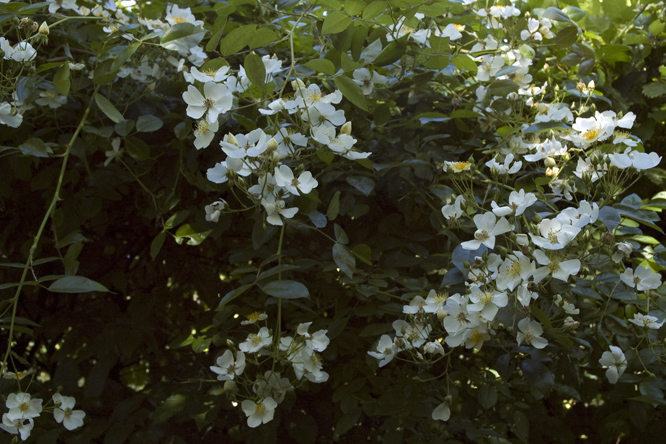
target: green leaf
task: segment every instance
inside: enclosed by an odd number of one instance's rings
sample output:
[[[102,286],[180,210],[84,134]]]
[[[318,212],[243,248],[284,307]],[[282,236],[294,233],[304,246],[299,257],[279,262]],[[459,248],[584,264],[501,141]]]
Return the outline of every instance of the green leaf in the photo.
[[[352,103],[363,110],[368,111],[366,100],[364,95],[360,86],[350,78],[345,76],[341,76],[334,78],[334,83],[342,93],[344,97],[348,99]]]
[[[135,121],[131,119],[127,120],[124,120],[114,125],[114,129],[117,134],[123,137],[127,136],[134,128],[135,126]]]
[[[248,77],[251,82],[262,90],[263,90],[265,86],[266,72],[265,66],[262,60],[258,55],[254,53],[246,54],[244,61],[244,65],[245,71]]]
[[[577,22],[583,19],[587,14],[585,11],[577,7],[573,6],[565,6],[562,11],[572,20]]]
[[[346,178],[346,181],[355,188],[366,196],[369,196],[375,186],[375,181],[368,177],[362,176],[352,176]]]
[[[220,51],[224,57],[237,53],[252,41],[257,25],[251,24],[253,25],[245,25],[233,30],[224,38],[220,44]]]
[[[153,132],[159,130],[163,125],[163,121],[159,118],[155,116],[151,115],[143,115],[138,118],[136,124],[136,128],[138,132]]]
[[[548,7],[544,13],[544,17],[555,21],[568,21],[570,22],[571,20],[567,14],[561,10],[557,8],[553,7]]]
[[[392,64],[400,59],[404,54],[406,50],[407,46],[404,40],[397,40],[389,43],[376,58],[373,63],[378,66],[384,66]]]
[[[334,223],[334,231],[337,242],[341,243],[342,244],[346,244],[350,241],[346,233],[343,228],[336,223],[335,225]]]
[[[103,285],[91,279],[81,276],[66,276],[55,281],[49,286],[48,290],[57,293],[73,293],[98,292],[108,292],[109,290]]]
[[[355,62],[351,57],[345,53],[341,53],[341,65],[344,72],[350,72],[362,67],[363,65],[360,63]]]
[[[513,92],[518,92],[519,88],[519,85],[513,81],[508,79],[504,79],[500,80],[496,80],[489,85],[487,91],[488,94],[494,96],[506,97],[509,94]]]
[[[127,60],[131,57],[141,44],[141,42],[134,42],[122,50],[114,59],[110,69],[114,72],[119,70]]]
[[[195,35],[202,32],[202,28],[191,23],[185,23],[178,23],[170,27],[165,31],[160,40],[160,44],[168,49],[171,49],[169,43]]]
[[[153,240],[151,243],[150,252],[151,260],[155,260],[161,249],[164,243],[166,236],[166,231],[161,231]]]
[[[95,101],[98,106],[106,116],[110,118],[113,122],[118,123],[125,120],[121,113],[117,110],[115,106],[105,97],[96,92],[94,97]]]
[[[331,200],[328,207],[326,215],[329,221],[332,221],[338,216],[340,204],[340,197],[341,191],[336,191]]]
[[[477,72],[478,68],[477,65],[469,56],[461,54],[462,55],[457,55],[452,58],[451,62],[461,71],[465,69],[473,73]]]
[[[481,405],[484,409],[489,409],[493,407],[497,403],[498,397],[497,392],[495,388],[489,385],[485,385],[480,388],[478,395],[478,400]]]
[[[364,244],[357,244],[352,250],[356,257],[360,259],[363,262],[368,265],[373,265],[372,260],[371,262],[372,256],[372,250],[368,245]]]
[[[301,268],[302,267],[298,265],[286,264],[282,264],[262,272],[257,276],[257,281],[261,280],[282,272],[293,270]]]
[[[304,66],[317,72],[319,72],[329,76],[335,74],[335,66],[330,60],[321,58],[323,59],[317,59],[311,60],[304,64]]]
[[[29,138],[19,146],[19,150],[20,150],[22,154],[35,157],[50,157],[48,156],[54,152],[40,139],[38,138]]]
[[[218,306],[218,309],[222,308],[222,307],[230,302],[242,294],[255,284],[246,284],[242,286],[230,291],[223,297]]]
[[[549,131],[553,129],[570,129],[570,126],[564,123],[558,122],[542,122],[533,124],[521,131],[526,134],[542,132]]]
[[[355,258],[348,248],[342,244],[337,241],[333,246],[332,250],[333,258],[336,264],[340,269],[344,273],[352,279],[356,264]]]
[[[651,23],[650,24],[648,28],[649,32],[655,36],[657,36],[663,32],[666,26],[661,20],[657,19],[658,20],[655,20]]]
[[[306,298],[310,296],[306,286],[299,282],[288,280],[281,280],[279,281],[273,281],[261,287],[262,291],[271,296],[282,299],[291,299]]]
[[[326,17],[323,24],[322,29],[322,34],[336,34],[346,30],[353,20],[350,16],[339,11],[330,11]]]
[[[195,246],[201,244],[213,230],[207,230],[195,224],[186,224],[179,227],[174,236],[178,244],[182,244],[183,241],[186,241],[187,245]]]
[[[220,15],[215,21],[213,28],[213,34],[206,45],[205,50],[208,52],[212,52],[216,49],[219,42],[224,32],[226,24],[227,19],[227,15]]]
[[[365,20],[371,20],[384,13],[386,10],[388,4],[386,1],[378,0],[367,5],[364,9],[362,13],[362,18]]]
[[[71,84],[70,77],[70,72],[69,63],[65,62],[58,70],[55,75],[53,81],[54,85],[58,91],[61,95],[66,96],[69,94]]]
[[[471,110],[461,109],[460,110],[456,110],[451,113],[449,117],[452,118],[474,118],[481,117],[481,114],[478,113]]]
[[[560,30],[556,35],[553,40],[556,45],[560,47],[568,47],[572,45],[577,41],[578,35],[578,28],[575,26],[569,26]]]
[[[150,148],[148,144],[143,140],[135,137],[130,137],[125,140],[125,148],[128,154],[133,158],[138,161],[142,161],[147,160],[150,156]]]
[[[156,408],[153,417],[154,424],[159,424],[168,421],[172,417],[183,410],[186,406],[187,402],[187,397],[182,394],[174,394],[170,396],[161,404]]]
[[[654,98],[662,96],[666,94],[666,84],[659,82],[653,82],[655,83],[650,83],[642,86],[642,91],[645,96],[649,98]]]
[[[358,421],[363,410],[359,407],[356,407],[349,411],[344,414],[338,421],[335,427],[334,432],[334,436],[338,437],[344,434],[354,427]]]
[[[614,208],[610,206],[604,206],[599,210],[598,219],[601,220],[610,232],[614,230],[620,225],[621,221],[621,216],[619,212]]]
[[[267,27],[262,27],[255,31],[249,43],[249,48],[253,49],[265,46],[277,41],[279,39],[279,35],[274,31]]]

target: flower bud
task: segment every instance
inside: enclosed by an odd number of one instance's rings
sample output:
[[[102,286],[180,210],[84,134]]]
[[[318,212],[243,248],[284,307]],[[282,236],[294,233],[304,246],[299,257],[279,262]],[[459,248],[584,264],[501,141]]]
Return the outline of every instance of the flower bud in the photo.
[[[516,240],[519,245],[522,246],[529,246],[529,239],[527,234],[517,234],[516,236]]]
[[[228,133],[226,137],[226,142],[236,146],[238,146],[238,141],[233,134],[229,133]]]
[[[523,44],[519,49],[520,54],[525,58],[529,59],[533,59],[535,56],[535,50],[527,44]]]
[[[234,391],[236,387],[236,382],[232,380],[228,380],[224,382],[223,390],[226,392]]]
[[[352,126],[351,120],[343,124],[340,131],[342,134],[349,135],[351,134]]]
[[[437,317],[440,321],[444,321],[443,320],[448,314],[447,312],[440,308],[437,312]]]
[[[552,168],[556,166],[557,164],[555,160],[551,157],[547,157],[544,162],[545,166],[548,168]]]
[[[278,148],[278,144],[276,140],[273,138],[271,138],[267,143],[267,151],[271,152],[276,150]]]
[[[50,32],[49,27],[46,21],[44,21],[39,27],[39,33],[46,36],[49,35]]]
[[[291,85],[294,90],[297,90],[301,88],[305,88],[305,85],[302,80],[298,79],[291,81]]]
[[[615,240],[615,236],[610,232],[607,232],[603,234],[601,239],[604,244],[609,245],[610,245],[614,244]]]
[[[594,90],[595,88],[595,84],[594,80],[592,80],[588,83],[587,88],[590,90]]]

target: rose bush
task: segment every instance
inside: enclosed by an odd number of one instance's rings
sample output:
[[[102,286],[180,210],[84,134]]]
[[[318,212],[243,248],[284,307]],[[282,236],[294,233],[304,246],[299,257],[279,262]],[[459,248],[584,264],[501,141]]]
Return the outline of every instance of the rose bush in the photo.
[[[121,1],[60,0],[43,2],[0,1],[2,75],[0,81],[2,252],[0,318],[4,343],[2,392],[6,407],[1,428],[18,439],[40,442],[364,442],[659,442],[664,419],[666,290],[661,277],[666,261],[660,212],[666,205],[659,140],[663,133],[666,24],[662,3],[612,0],[579,2],[439,0]]]

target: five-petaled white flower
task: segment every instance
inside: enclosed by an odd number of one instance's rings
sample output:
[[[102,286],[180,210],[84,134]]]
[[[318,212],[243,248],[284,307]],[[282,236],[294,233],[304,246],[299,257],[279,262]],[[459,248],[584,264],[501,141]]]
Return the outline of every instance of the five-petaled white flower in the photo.
[[[72,410],[75,404],[75,398],[66,396],[57,393],[52,396],[55,407],[53,411],[55,420],[59,423],[63,424],[67,430],[73,430],[83,425],[83,420],[86,415],[82,410]]]
[[[249,334],[247,338],[244,342],[239,345],[240,350],[246,353],[254,353],[271,344],[272,340],[272,336],[269,332],[268,327],[262,327],[257,334]]]
[[[212,122],[217,121],[219,115],[230,110],[233,104],[233,95],[225,85],[209,82],[204,84],[203,89],[203,95],[194,85],[189,85],[187,91],[182,94],[183,99],[188,105],[186,112],[188,116],[195,119],[199,119],[207,113],[207,121]]]
[[[474,237],[474,240],[463,242],[461,245],[463,249],[472,250],[478,249],[482,244],[489,248],[494,248],[496,236],[510,231],[513,227],[507,220],[507,219],[503,217],[498,220],[492,212],[487,212],[487,213],[475,215],[473,219],[477,227]]]
[[[280,165],[279,167],[275,167],[274,176],[277,185],[296,195],[304,194],[305,195],[310,193],[318,184],[317,180],[313,178],[312,174],[308,171],[301,173],[297,179],[291,169],[286,165]]]
[[[24,441],[29,437],[31,431],[34,426],[34,421],[32,418],[22,419],[11,419],[7,413],[4,413],[2,419],[2,423],[0,423],[0,429],[2,429],[9,433],[16,435],[16,434],[20,434],[21,440]]]
[[[520,331],[517,334],[517,341],[519,345],[524,341],[528,344],[538,349],[544,349],[548,343],[548,342],[545,338],[541,337],[543,330],[542,326],[536,321],[532,321],[527,318],[525,318],[518,322],[518,327]]]
[[[7,414],[10,420],[33,418],[38,417],[42,410],[42,399],[32,399],[29,393],[19,392],[21,393],[12,393],[7,397],[6,406],[9,410]]]
[[[245,355],[242,351],[238,351],[235,359],[231,350],[226,350],[223,355],[219,356],[216,361],[217,366],[210,366],[210,370],[218,374],[217,379],[221,381],[233,380],[235,376],[242,374],[245,367]]]
[[[661,278],[660,274],[656,273],[651,270],[639,265],[635,270],[628,268],[620,275],[621,280],[630,287],[634,287],[639,291],[649,290],[658,288],[661,284]]]
[[[619,347],[610,345],[610,350],[603,353],[599,361],[600,365],[607,367],[606,375],[610,383],[615,384],[626,369],[627,367],[627,362],[624,353]]]
[[[629,319],[629,321],[637,325],[642,327],[646,327],[652,329],[659,329],[664,323],[664,321],[658,323],[658,318],[648,315],[644,315],[640,313],[635,313],[633,319]]]
[[[247,422],[249,427],[253,428],[269,422],[273,419],[275,410],[277,403],[273,398],[269,397],[256,402],[249,400],[244,400],[241,405],[244,412],[247,416]]]

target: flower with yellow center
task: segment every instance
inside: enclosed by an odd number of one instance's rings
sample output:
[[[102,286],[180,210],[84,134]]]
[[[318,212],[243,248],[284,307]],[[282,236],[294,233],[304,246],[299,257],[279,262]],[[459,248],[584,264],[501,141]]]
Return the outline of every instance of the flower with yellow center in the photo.
[[[256,402],[249,400],[244,400],[241,404],[242,409],[248,418],[247,423],[249,427],[253,428],[269,422],[273,419],[275,410],[277,403],[272,397],[267,397]]]

